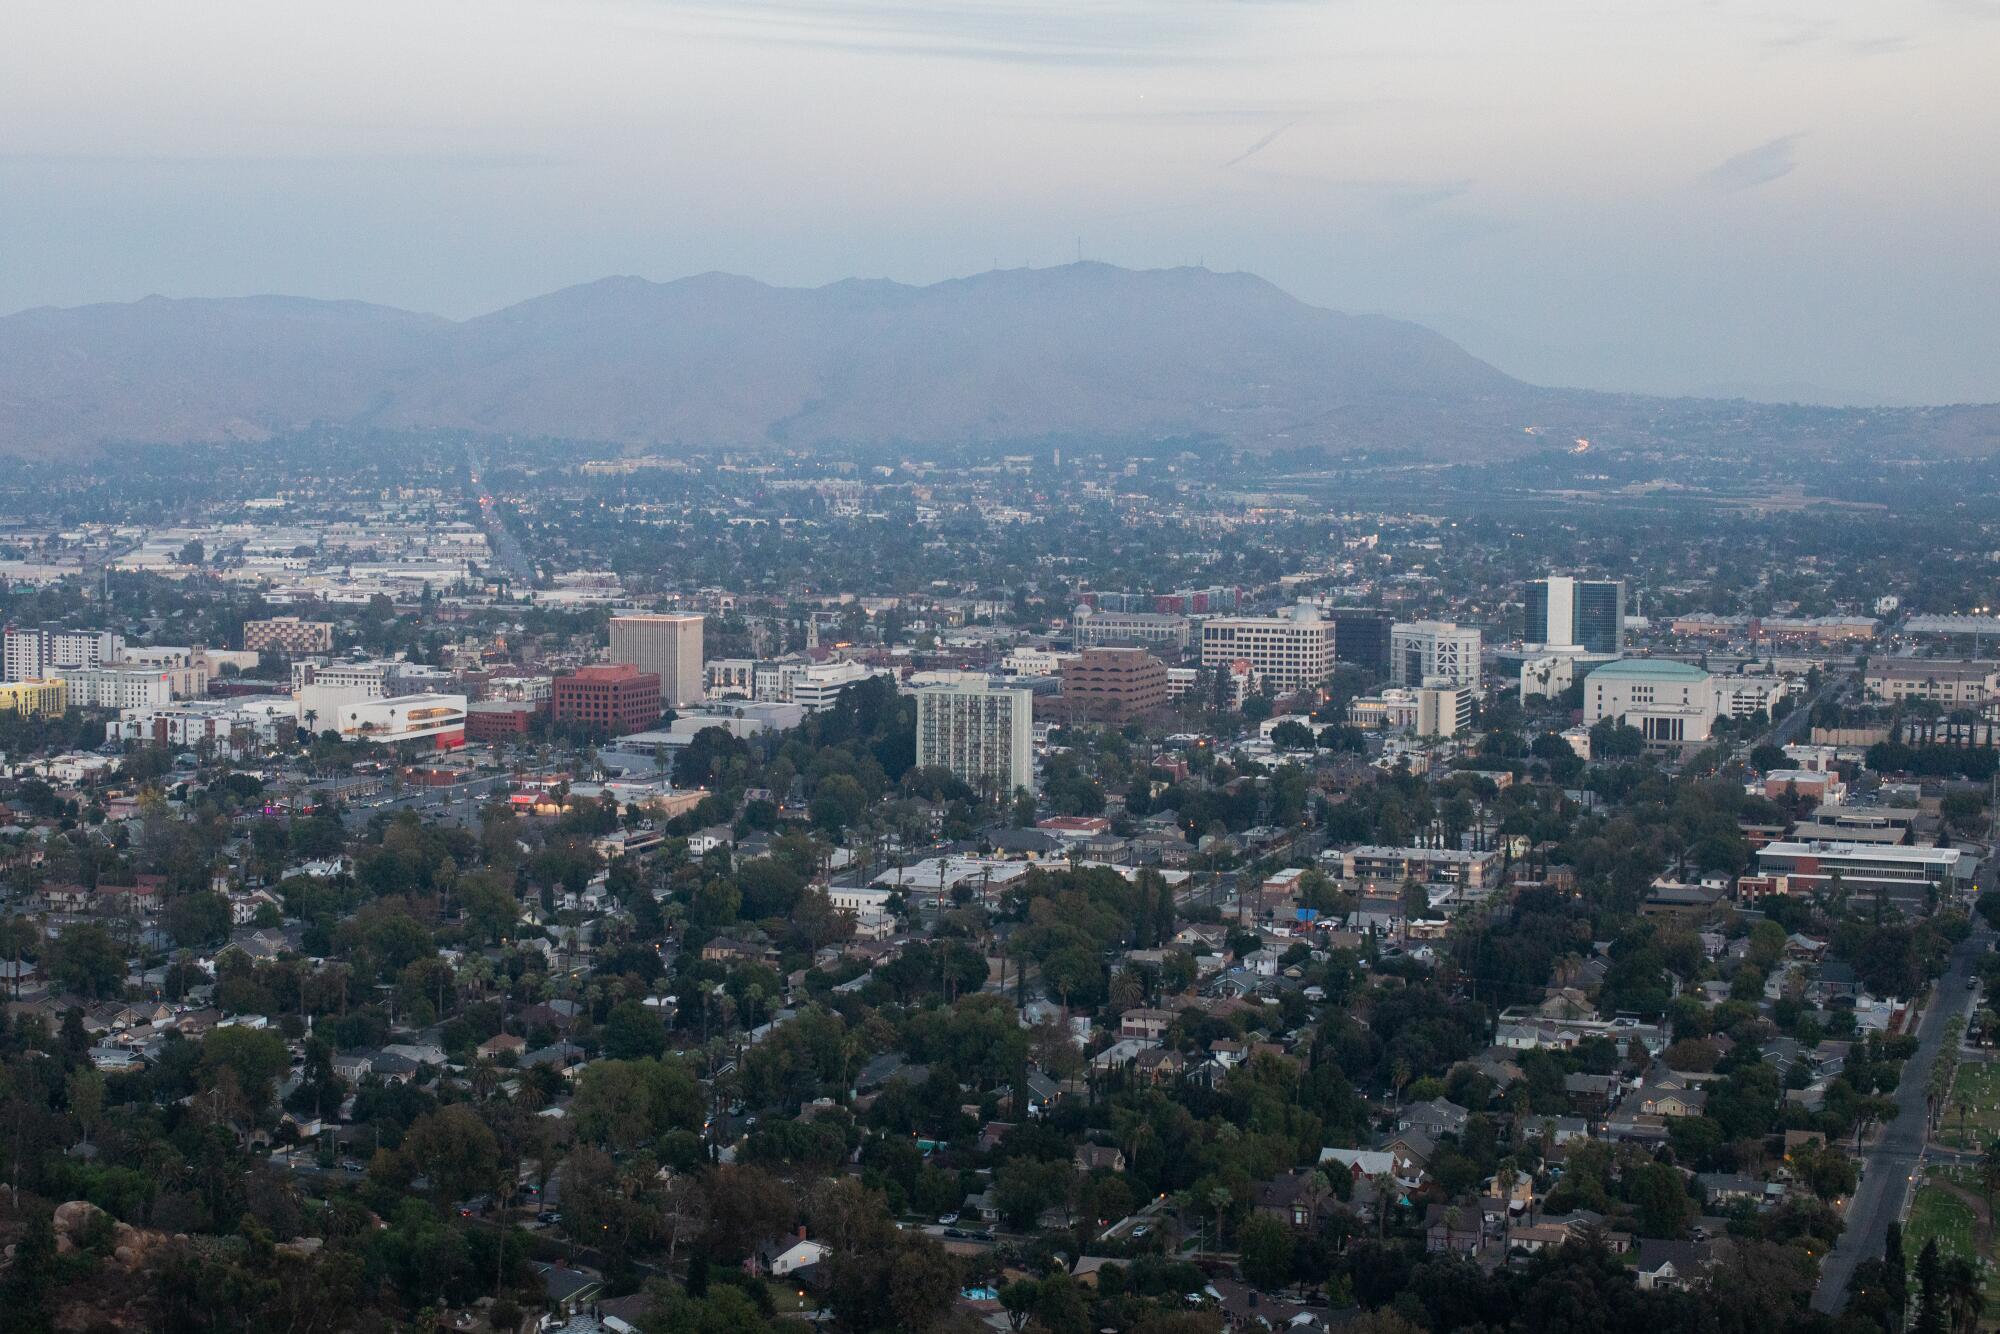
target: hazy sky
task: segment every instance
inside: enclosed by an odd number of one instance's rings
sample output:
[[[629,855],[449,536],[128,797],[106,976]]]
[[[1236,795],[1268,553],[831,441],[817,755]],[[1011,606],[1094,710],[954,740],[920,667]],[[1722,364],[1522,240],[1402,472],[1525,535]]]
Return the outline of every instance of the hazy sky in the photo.
[[[1259,272],[1312,303],[1420,319],[1516,374],[1542,382],[1682,393],[1737,389],[1890,401],[2000,400],[2000,0],[1575,0],[799,0],[711,4],[652,0],[192,0],[7,0],[0,21],[0,310],[101,300],[277,291],[367,299],[461,316],[610,272],[668,278],[717,268],[793,285],[864,274],[922,283],[990,268],[1089,257],[1137,267],[1194,263]]]

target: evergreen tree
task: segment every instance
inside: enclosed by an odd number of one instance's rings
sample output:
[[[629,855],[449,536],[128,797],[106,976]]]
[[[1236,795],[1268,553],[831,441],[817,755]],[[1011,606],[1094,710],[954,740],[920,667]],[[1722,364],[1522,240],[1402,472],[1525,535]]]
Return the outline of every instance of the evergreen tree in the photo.
[[[1945,1317],[1942,1297],[1941,1266],[1935,1238],[1928,1241],[1920,1253],[1915,1268],[1919,1291],[1913,1334],[1945,1334]]]
[[[1903,1231],[1900,1222],[1891,1221],[1885,1239],[1883,1260],[1885,1268],[1884,1276],[1890,1299],[1889,1308],[1891,1315],[1891,1334],[1902,1325],[1908,1305],[1907,1266],[1903,1243]]]

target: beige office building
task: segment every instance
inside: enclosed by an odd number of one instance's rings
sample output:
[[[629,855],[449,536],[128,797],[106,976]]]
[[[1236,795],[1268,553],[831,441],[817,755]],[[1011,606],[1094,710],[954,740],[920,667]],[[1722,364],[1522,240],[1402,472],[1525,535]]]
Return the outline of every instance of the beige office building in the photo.
[[[697,614],[634,614],[614,616],[610,621],[610,659],[659,676],[662,708],[679,709],[701,703],[704,697],[703,615]]]

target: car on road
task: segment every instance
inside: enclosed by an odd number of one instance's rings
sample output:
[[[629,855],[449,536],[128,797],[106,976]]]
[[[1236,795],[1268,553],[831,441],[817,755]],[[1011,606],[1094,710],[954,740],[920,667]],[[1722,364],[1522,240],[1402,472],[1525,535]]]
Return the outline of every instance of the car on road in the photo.
[[[939,1224],[948,1226],[959,1222],[959,1213],[953,1212],[940,1216],[937,1220]]]

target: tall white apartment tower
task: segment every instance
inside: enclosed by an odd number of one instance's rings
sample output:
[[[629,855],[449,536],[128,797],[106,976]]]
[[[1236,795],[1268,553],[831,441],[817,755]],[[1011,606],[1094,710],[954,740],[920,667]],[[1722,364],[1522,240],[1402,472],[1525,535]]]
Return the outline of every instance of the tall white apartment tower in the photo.
[[[1035,790],[1033,759],[1033,695],[1031,689],[994,686],[974,680],[923,687],[917,691],[916,765],[945,768],[977,789],[1010,794],[1018,789]]]
[[[634,614],[614,616],[610,621],[610,659],[658,676],[661,684],[661,707],[679,709],[701,703],[705,696],[703,638],[704,617],[699,614]]]
[[[105,631],[19,628],[8,626],[0,643],[0,678],[10,681],[33,680],[52,677],[58,668],[95,668],[119,660],[125,649],[124,636]]]

